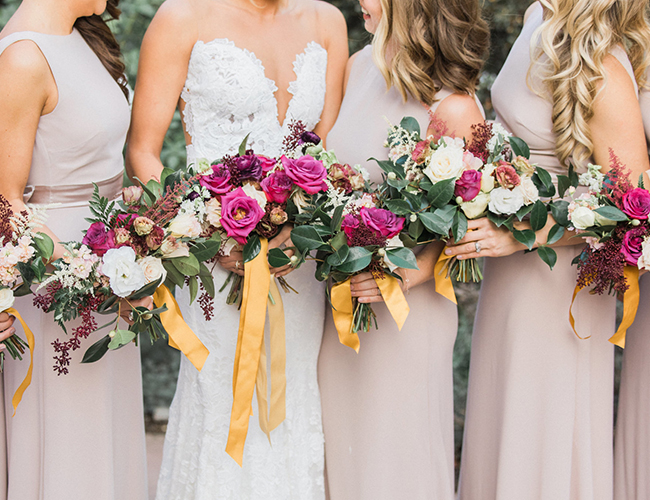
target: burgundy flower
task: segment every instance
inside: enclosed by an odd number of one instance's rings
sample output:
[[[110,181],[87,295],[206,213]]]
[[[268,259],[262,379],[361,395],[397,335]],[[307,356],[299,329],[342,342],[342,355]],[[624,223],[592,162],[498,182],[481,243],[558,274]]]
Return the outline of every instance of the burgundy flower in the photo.
[[[500,186],[506,189],[511,189],[519,185],[521,181],[520,177],[517,173],[514,167],[504,162],[500,162],[501,164],[496,168],[495,175],[496,179]]]
[[[650,214],[650,192],[642,188],[635,188],[624,193],[621,204],[623,213],[634,219],[644,220],[648,219],[648,215]]]
[[[232,237],[239,243],[245,245],[248,236],[264,216],[265,212],[256,200],[248,196],[242,188],[238,188],[223,197],[221,201],[221,224],[226,231],[228,236]]]
[[[311,131],[306,131],[301,134],[300,139],[301,143],[310,143],[316,145],[317,145],[321,142],[321,138],[315,133]]]
[[[639,228],[637,229],[633,229],[626,232],[623,237],[621,251],[625,258],[626,264],[636,267],[639,259],[642,253],[642,244],[644,240],[645,228]]]
[[[310,156],[302,156],[296,160],[287,158],[283,155],[281,159],[285,171],[291,180],[308,194],[312,195],[327,190],[327,186],[324,181],[327,176],[327,170],[321,161],[316,160]]]
[[[163,229],[159,226],[154,226],[151,231],[146,237],[146,244],[149,249],[153,250],[157,250],[161,246],[164,239],[165,233]]]
[[[288,198],[293,187],[293,182],[284,171],[279,170],[262,180],[261,187],[265,193],[268,201],[282,204],[285,203]]]
[[[476,170],[465,170],[455,184],[455,189],[454,194],[456,197],[460,196],[465,202],[473,200],[477,196],[481,189],[481,185],[482,173]]]
[[[217,164],[212,166],[212,172],[207,175],[202,175],[199,179],[200,185],[206,188],[212,193],[216,195],[224,194],[228,192],[232,189],[230,182],[231,178],[230,173],[226,165],[222,164]]]
[[[344,216],[342,221],[341,226],[346,235],[348,244],[350,244],[350,242],[355,230],[359,227],[360,223],[359,218],[353,214],[348,214]]]
[[[108,231],[104,224],[100,222],[94,222],[88,229],[82,241],[82,243],[89,247],[94,253],[101,257],[110,249],[116,247],[114,231]]]
[[[397,216],[388,210],[376,208],[371,208],[363,207],[360,211],[361,218],[364,224],[369,228],[374,230],[379,234],[389,239],[400,233],[404,226],[405,218]]]
[[[262,163],[261,159],[250,150],[244,155],[233,158],[233,162],[238,171],[237,179],[241,180],[250,179],[260,181],[263,173]]]

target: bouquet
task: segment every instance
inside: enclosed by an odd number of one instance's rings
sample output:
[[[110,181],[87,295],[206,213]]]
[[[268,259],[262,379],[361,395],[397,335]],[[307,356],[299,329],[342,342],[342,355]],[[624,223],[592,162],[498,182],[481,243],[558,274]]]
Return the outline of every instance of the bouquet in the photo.
[[[45,222],[45,213],[43,209],[30,208],[18,214],[14,214],[8,201],[0,195],[0,312],[8,311],[20,317],[12,307],[16,296],[22,296],[31,293],[31,286],[34,281],[40,281],[45,273],[45,264],[52,256],[54,245],[50,237],[43,233],[37,232],[37,228]],[[2,342],[13,359],[21,359],[29,344],[15,334]],[[0,371],[4,361],[4,350],[0,354]]]
[[[55,340],[52,344],[55,351],[55,370],[60,374],[68,373],[71,352],[81,347],[81,341],[97,330],[111,326],[110,332],[86,351],[82,363],[98,361],[108,350],[114,350],[137,340],[139,333],[147,332],[152,342],[168,336],[160,315],[169,310],[165,302],[174,300],[162,283],[173,285],[187,281],[196,285],[197,275],[211,291],[211,274],[203,262],[215,256],[220,249],[219,237],[202,237],[198,228],[190,236],[179,232],[182,225],[179,197],[188,186],[183,183],[165,185],[169,172],[164,172],[160,183],[153,180],[145,185],[123,188],[121,201],[112,201],[100,196],[97,187],[89,205],[93,217],[86,220],[91,223],[81,242],[62,243],[66,250],[64,257],[53,262],[54,269],[38,287],[45,292],[35,298],[35,304],[46,312],[53,312],[55,321],[66,331],[65,324],[78,317],[82,324],[72,329],[71,336],[67,341]],[[155,294],[159,305],[152,310],[135,306],[130,302]],[[121,309],[125,303],[129,309],[133,323],[126,328],[120,328]],[[116,319],[98,328],[94,313],[117,315]]]
[[[437,135],[422,139],[418,122],[413,118],[406,116],[399,125],[390,127],[386,144],[389,149],[389,160],[376,160],[385,173],[384,183],[379,187],[379,197],[384,206],[399,215],[407,217],[406,229],[408,246],[430,242],[437,239],[458,241],[467,233],[468,219],[486,217],[499,227],[503,226],[509,229],[517,240],[531,250],[536,240],[535,233],[546,224],[549,207],[540,200],[540,196],[551,196],[556,192],[549,173],[529,163],[530,151],[525,142],[509,134],[497,123],[486,123],[473,126],[474,134],[471,142],[445,135],[444,125]],[[480,281],[483,276],[475,259],[460,261],[453,258],[446,263],[448,275],[460,282]],[[538,250],[541,258],[552,268],[555,262],[554,250],[542,245]],[[521,230],[514,226],[525,218],[529,219],[531,228]],[[549,239],[548,245],[558,240]]]

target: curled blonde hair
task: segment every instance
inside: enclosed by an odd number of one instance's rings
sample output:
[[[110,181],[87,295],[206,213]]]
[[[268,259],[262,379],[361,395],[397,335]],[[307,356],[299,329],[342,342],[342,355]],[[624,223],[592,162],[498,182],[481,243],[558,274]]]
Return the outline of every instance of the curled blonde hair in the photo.
[[[388,88],[395,86],[406,102],[409,95],[430,106],[436,101],[436,95],[444,86],[458,93],[474,94],[489,46],[489,32],[486,22],[482,19],[478,0],[381,0],[382,16],[373,39],[373,59],[386,81]]]
[[[647,0],[621,0],[622,6],[618,20],[617,31],[623,39],[623,43],[635,72],[635,77],[640,88],[647,87],[647,71],[650,66],[650,24],[648,18],[648,4]]]
[[[641,44],[639,26],[639,13],[644,11],[639,6],[647,0],[538,0],[546,10],[544,20],[533,36],[531,43],[531,65],[529,76],[534,65],[541,70],[541,76],[550,94],[553,107],[552,115],[553,129],[556,139],[556,155],[563,165],[570,159],[583,166],[593,154],[593,145],[588,124],[593,115],[593,104],[598,91],[598,84],[605,81],[604,60],[617,45],[622,45],[624,40],[621,28],[625,27],[629,33],[624,33],[626,40],[630,40],[634,60],[645,60],[646,55],[639,53],[639,48],[648,45],[648,39]],[[637,79],[644,82],[646,63],[642,63],[643,71],[639,70]]]

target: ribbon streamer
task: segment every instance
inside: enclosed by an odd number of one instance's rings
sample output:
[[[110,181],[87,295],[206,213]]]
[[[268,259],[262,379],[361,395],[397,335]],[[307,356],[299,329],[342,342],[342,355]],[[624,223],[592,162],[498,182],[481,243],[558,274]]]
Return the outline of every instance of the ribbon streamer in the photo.
[[[341,344],[351,347],[358,353],[360,345],[358,334],[352,331],[353,327],[354,305],[350,287],[350,279],[333,286],[331,292],[332,314]],[[386,274],[383,278],[374,278],[390,313],[397,325],[400,332],[408,316],[410,309],[397,279]]]
[[[26,375],[23,381],[19,386],[12,399],[12,404],[14,411],[13,416],[15,416],[17,407],[21,401],[25,391],[31,383],[33,368],[33,353],[35,346],[35,340],[34,335],[17,310],[13,308],[9,308],[5,312],[16,317],[21,324],[25,333],[30,353],[30,364]]]
[[[155,292],[153,296],[154,302],[158,308],[165,304],[167,305],[167,311],[160,313],[160,318],[163,325],[169,336],[168,342],[170,346],[182,352],[195,367],[200,372],[209,354],[209,351],[191,329],[184,320],[179,307],[174,297],[165,285],[160,285]]]
[[[443,250],[439,256],[434,268],[435,289],[437,293],[446,298],[457,305],[457,301],[453,287],[452,281],[447,272],[446,271],[447,266],[451,263],[447,262],[454,257],[452,256],[446,255]]]

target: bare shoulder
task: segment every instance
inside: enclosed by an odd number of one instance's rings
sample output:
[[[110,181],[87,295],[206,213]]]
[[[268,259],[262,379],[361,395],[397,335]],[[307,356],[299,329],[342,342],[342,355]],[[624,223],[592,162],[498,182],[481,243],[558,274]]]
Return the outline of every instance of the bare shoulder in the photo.
[[[12,79],[19,78],[21,82],[26,83],[32,82],[35,80],[44,80],[51,75],[47,61],[38,46],[33,42],[29,40],[22,40],[14,43],[5,49],[5,50],[0,56],[0,69],[2,74],[11,77]]]
[[[528,19],[535,9],[540,5],[538,1],[535,1],[527,8],[524,15],[523,22],[526,23]]]
[[[154,29],[167,30],[171,33],[195,33],[198,28],[197,0],[165,0],[158,10],[153,19],[151,25]]]
[[[330,3],[320,0],[311,0],[316,16],[316,21],[319,27],[325,35],[327,40],[333,37],[339,37],[343,36],[347,37],[347,27],[345,19],[343,15],[339,9]]]
[[[445,98],[438,107],[436,111],[436,115],[443,119],[451,118],[455,116],[459,116],[470,115],[478,113],[480,115],[481,111],[474,97],[466,94],[462,94],[454,93]]]
[[[626,69],[619,59],[614,55],[610,53],[603,58],[603,66],[606,78],[606,82],[600,82],[599,87],[603,85],[610,87],[609,91],[617,91],[622,90],[634,92],[634,86],[633,77]]]

